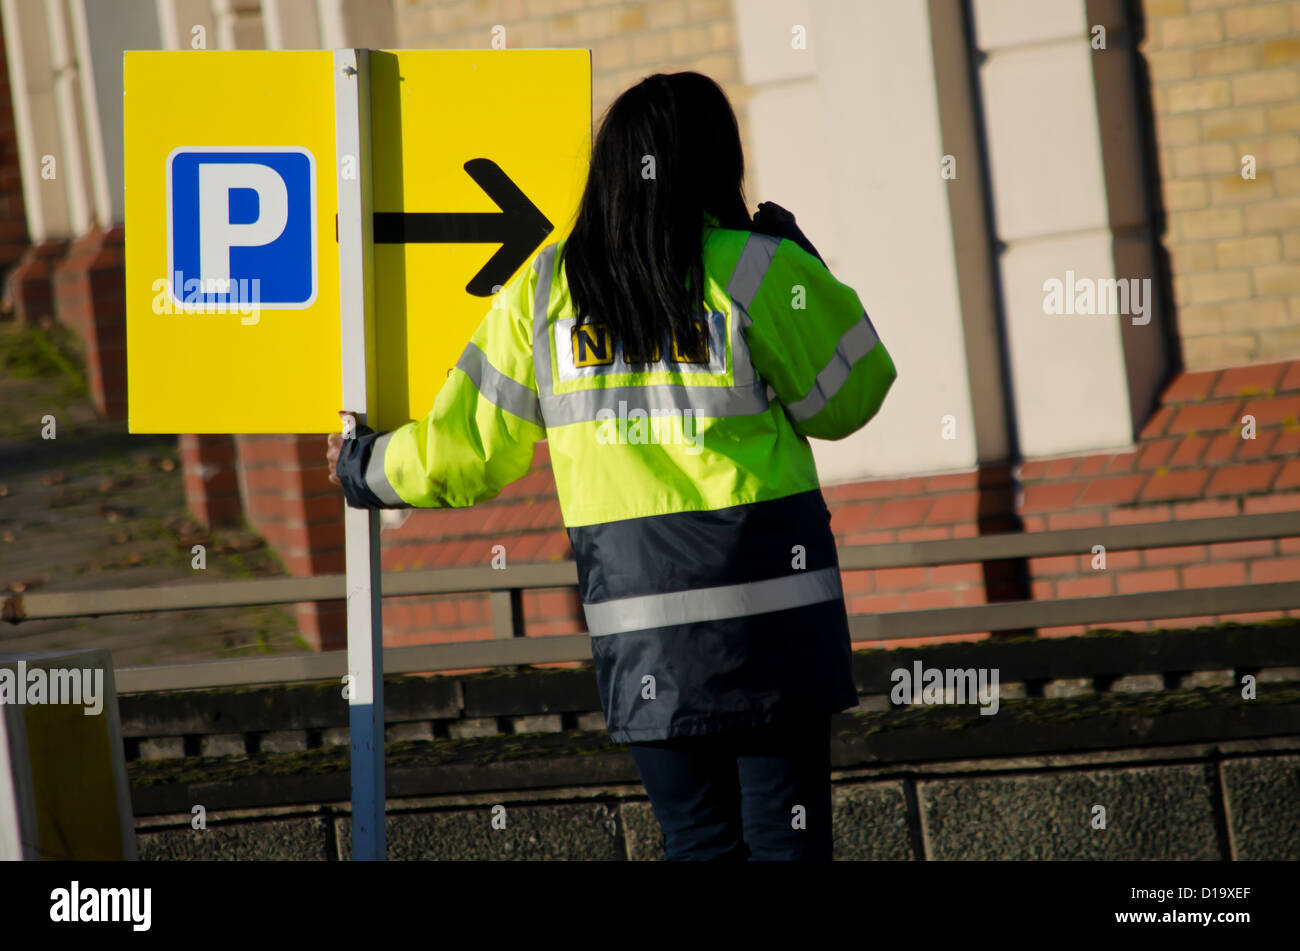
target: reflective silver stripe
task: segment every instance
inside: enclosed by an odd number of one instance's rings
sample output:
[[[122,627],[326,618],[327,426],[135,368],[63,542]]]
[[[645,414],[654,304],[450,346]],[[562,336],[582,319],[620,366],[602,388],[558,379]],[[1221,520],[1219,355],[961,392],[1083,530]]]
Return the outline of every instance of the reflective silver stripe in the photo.
[[[779,245],[781,239],[766,235],[751,233],[747,239],[727,288],[727,294],[746,311],[751,308],[760,286]]]
[[[384,469],[384,459],[387,447],[393,433],[388,431],[374,441],[364,478],[367,486],[387,507],[407,507],[408,505],[397,493],[387,479]]]
[[[757,380],[744,330],[750,326],[752,322],[746,310],[733,300],[730,334],[732,360],[733,382],[738,387],[752,384]]]
[[[849,377],[854,365],[871,351],[878,342],[878,338],[865,312],[862,319],[842,335],[829,362],[818,375],[811,390],[804,397],[786,406],[787,411],[792,419],[803,421],[811,418],[821,411]]]
[[[748,387],[708,387],[663,384],[659,385],[603,387],[541,397],[543,415],[549,428],[599,419],[602,411],[607,410],[615,414],[640,410],[648,415],[663,416],[673,412],[690,410],[696,418],[725,417],[754,415],[767,411],[769,402],[764,384],[753,384]]]
[[[540,395],[544,398],[550,395],[553,389],[551,347],[548,312],[556,245],[551,245],[544,249],[535,260],[538,276],[533,309],[534,345],[533,349],[534,373]]]
[[[456,366],[467,375],[484,398],[505,411],[539,426],[543,425],[538,394],[494,367],[480,348],[472,342],[466,348]]]
[[[621,599],[584,605],[588,629],[593,636],[598,636],[755,615],[796,608],[826,602],[843,596],[839,568],[830,567],[810,572],[799,572],[786,576],[758,582]],[[796,640],[791,648],[798,648]]]
[[[727,287],[727,291],[732,303],[732,319],[730,333],[733,367],[733,382],[737,387],[754,383],[756,376],[744,331],[753,323],[748,312],[779,244],[779,239],[768,236],[750,233]]]

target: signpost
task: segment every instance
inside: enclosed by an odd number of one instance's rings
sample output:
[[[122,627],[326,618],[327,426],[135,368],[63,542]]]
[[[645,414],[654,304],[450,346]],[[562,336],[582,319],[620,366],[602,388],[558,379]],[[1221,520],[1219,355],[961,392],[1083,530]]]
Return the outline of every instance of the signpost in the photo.
[[[590,58],[587,50],[129,52],[125,63],[128,403],[129,430],[134,433],[337,433],[340,409],[379,431],[423,417],[489,305],[487,300],[545,244],[560,239],[571,224],[586,176],[591,130]],[[385,858],[383,667],[378,512],[346,508],[345,533],[354,859]]]

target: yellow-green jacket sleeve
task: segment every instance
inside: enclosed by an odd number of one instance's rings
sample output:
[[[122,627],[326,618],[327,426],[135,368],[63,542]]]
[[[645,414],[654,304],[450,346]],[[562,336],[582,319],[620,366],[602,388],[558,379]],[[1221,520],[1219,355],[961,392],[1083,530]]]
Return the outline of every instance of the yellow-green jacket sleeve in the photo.
[[[897,374],[892,358],[879,338],[855,290],[839,282],[818,259],[787,238],[779,244],[748,313],[752,322],[745,335],[756,370],[772,387],[797,431],[806,436],[832,440],[844,438],[864,426],[878,411]]]
[[[546,437],[533,373],[530,306],[537,272],[527,266],[497,297],[437,395],[428,414],[390,432],[352,439],[340,458],[338,472],[350,504],[366,507],[465,507],[493,498],[508,484],[529,472],[536,442]]]

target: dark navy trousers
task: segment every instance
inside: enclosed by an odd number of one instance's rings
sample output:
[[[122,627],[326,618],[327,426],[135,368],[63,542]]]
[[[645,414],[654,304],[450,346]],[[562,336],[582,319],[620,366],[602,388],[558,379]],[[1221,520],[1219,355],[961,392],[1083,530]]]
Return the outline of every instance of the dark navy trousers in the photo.
[[[830,716],[820,716],[810,721],[629,745],[663,833],[666,859],[694,861],[830,861],[832,856],[830,767]]]

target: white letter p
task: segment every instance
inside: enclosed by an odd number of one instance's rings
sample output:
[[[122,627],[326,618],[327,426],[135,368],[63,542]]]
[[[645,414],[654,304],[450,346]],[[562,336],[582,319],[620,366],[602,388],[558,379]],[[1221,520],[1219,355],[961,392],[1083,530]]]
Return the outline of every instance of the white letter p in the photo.
[[[286,183],[278,172],[266,165],[249,163],[202,163],[198,166],[200,218],[200,275],[205,293],[228,293],[230,277],[230,248],[261,246],[274,242],[283,232],[288,222],[288,195]],[[254,190],[258,197],[258,217],[250,223],[232,223],[230,219],[230,191],[239,188]]]

